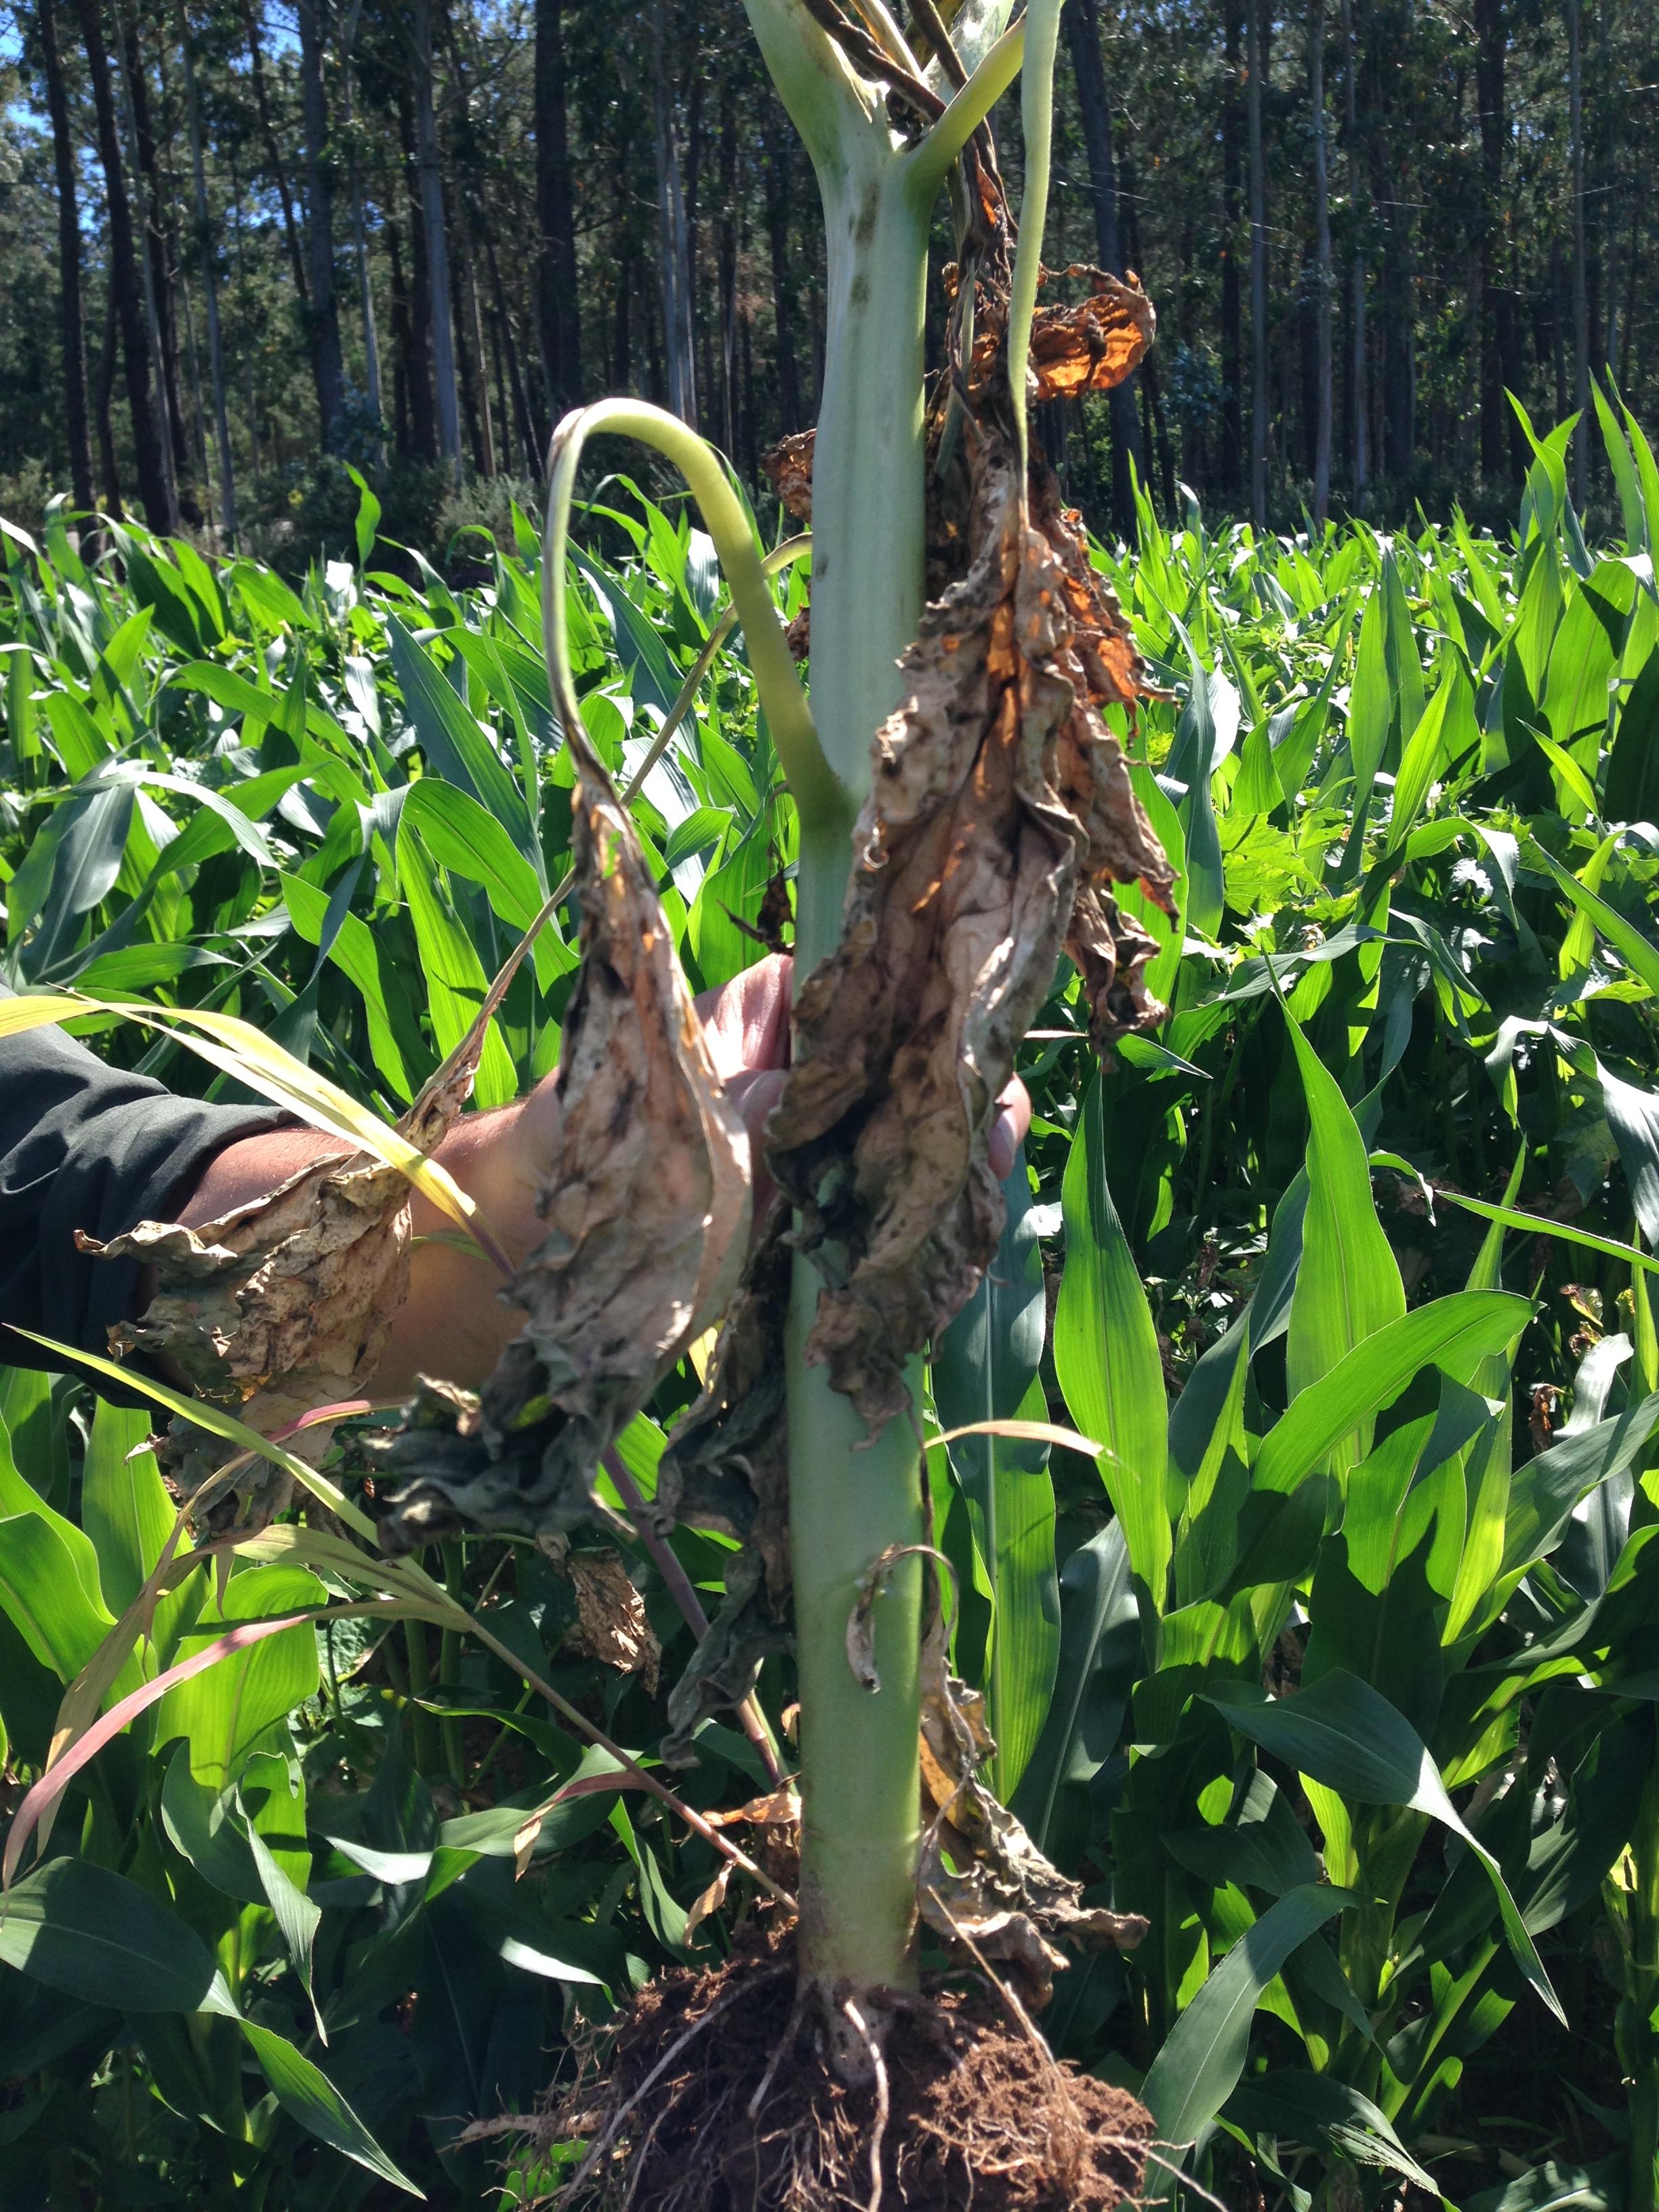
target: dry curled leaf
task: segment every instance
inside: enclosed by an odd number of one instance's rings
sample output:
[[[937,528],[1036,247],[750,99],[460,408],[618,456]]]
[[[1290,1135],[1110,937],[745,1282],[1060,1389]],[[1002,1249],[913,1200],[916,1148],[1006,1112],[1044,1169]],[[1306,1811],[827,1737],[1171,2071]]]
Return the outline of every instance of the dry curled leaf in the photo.
[[[957,511],[937,520],[968,556],[967,571],[928,606],[902,665],[908,697],[874,738],[872,787],[854,834],[854,859],[838,947],[796,989],[793,1062],[767,1132],[769,1165],[801,1214],[798,1240],[825,1278],[807,1351],[858,1407],[872,1434],[910,1402],[903,1364],[949,1322],[975,1289],[1000,1236],[1004,1203],[986,1149],[1018,1046],[1048,988],[1062,948],[1080,967],[1096,1047],[1158,1017],[1142,980],[1153,940],[1114,903],[1110,884],[1138,882],[1154,901],[1167,902],[1171,872],[1135,796],[1121,748],[1101,715],[1110,703],[1129,708],[1150,689],[1127,623],[1039,461],[1025,497],[1005,379],[988,379],[962,428],[966,479]]]
[[[671,1731],[662,1748],[670,1764],[690,1759],[691,1734],[708,1713],[740,1705],[751,1692],[763,1658],[790,1648],[787,1468],[783,1336],[791,1261],[785,1209],[775,1202],[743,1273],[702,1395],[672,1431],[659,1462],[656,1492],[647,1510],[657,1531],[666,1537],[678,1522],[712,1528],[738,1539],[741,1548],[726,1560],[725,1598],[668,1699]]]
[[[731,1861],[722,1860],[713,1879],[694,1900],[687,1911],[682,1940],[688,1944],[702,1922],[723,1907],[733,1869]]]
[[[473,1406],[459,1409],[444,1434],[429,1407],[373,1449],[392,1492],[381,1536],[389,1549],[408,1549],[455,1527],[538,1533],[563,1532],[600,1515],[590,1486],[602,1455],[698,1334],[725,1309],[747,1243],[750,1210],[747,1142],[711,1060],[633,824],[578,722],[567,732],[576,770],[572,848],[582,915],[580,973],[568,1009],[557,1083],[561,1132],[539,1203],[547,1232],[506,1292],[527,1316]]]
[[[1104,392],[1124,381],[1139,365],[1156,334],[1154,307],[1132,272],[1127,282],[1099,269],[1079,263],[1058,274],[1088,283],[1090,289],[1080,301],[1039,307],[1033,317],[1030,339],[1028,398],[1035,403]],[[975,380],[992,375],[1006,319],[992,304],[976,329],[973,373]]]
[[[801,1797],[793,1784],[785,1783],[770,1793],[748,1802],[744,1806],[730,1810],[711,1812],[705,1815],[709,1826],[718,1827],[744,1824],[763,1827],[799,1828],[801,1815]]]
[[[560,1570],[571,1583],[576,1600],[576,1620],[564,1637],[564,1650],[577,1656],[590,1657],[623,1674],[638,1674],[647,1693],[655,1694],[662,1645],[649,1626],[641,1596],[629,1578],[624,1563],[615,1551],[569,1552]]]
[[[816,431],[810,428],[785,437],[762,456],[761,465],[780,501],[792,518],[809,525],[811,513],[811,471]]]
[[[137,1258],[156,1271],[157,1288],[143,1316],[111,1331],[118,1357],[135,1353],[176,1367],[195,1391],[265,1435],[287,1427],[314,1408],[361,1397],[368,1386],[409,1284],[410,1185],[401,1172],[366,1153],[318,1158],[258,1200],[195,1228],[149,1221],[105,1245],[81,1236],[81,1248],[102,1257]],[[161,1449],[163,1464],[186,1491],[197,1491],[230,1449],[222,1440],[178,1418]],[[421,1100],[401,1127],[426,1151],[435,1146],[470,1092],[477,1054],[435,1097]],[[261,1460],[238,1474],[245,1518],[261,1523],[286,1504],[291,1479]],[[320,1457],[333,1432],[326,1422],[298,1431],[289,1449],[313,1462]]]
[[[1144,1918],[1082,1905],[1080,1888],[1046,1860],[1018,1820],[977,1778],[977,1768],[995,1749],[985,1723],[982,1698],[948,1674],[943,1620],[936,1615],[923,1644],[921,1761],[924,1802],[933,1815],[924,1834],[918,1882],[920,1908],[928,1924],[948,1941],[966,1936],[986,1958],[1006,1963],[1018,1978],[1033,2008],[1042,2008],[1052,1994],[1053,1975],[1068,1963],[1056,1938],[1088,1948],[1133,1949],[1147,1930]]]

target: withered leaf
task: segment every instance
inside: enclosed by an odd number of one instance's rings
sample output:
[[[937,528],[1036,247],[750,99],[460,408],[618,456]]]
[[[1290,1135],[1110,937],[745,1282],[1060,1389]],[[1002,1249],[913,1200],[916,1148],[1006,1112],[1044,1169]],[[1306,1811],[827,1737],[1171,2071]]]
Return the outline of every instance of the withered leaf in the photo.
[[[810,523],[811,512],[811,471],[816,432],[810,428],[787,435],[761,456],[761,465],[780,501],[791,516],[805,524]]]
[[[1081,1904],[1081,1889],[1046,1860],[1018,1820],[977,1778],[977,1768],[995,1749],[984,1721],[983,1699],[947,1672],[944,1623],[936,1614],[922,1645],[921,1763],[924,1800],[933,1814],[924,1835],[917,1887],[921,1916],[948,1942],[967,1936],[984,1957],[1003,1962],[1015,1972],[1035,2009],[1052,1996],[1053,1975],[1068,1963],[1056,1938],[1088,1948],[1133,1948],[1147,1930],[1145,1919]]]
[[[692,1340],[724,1310],[747,1245],[750,1208],[748,1157],[742,1125],[715,1073],[635,829],[574,714],[566,730],[574,760],[573,855],[582,915],[580,973],[568,1010],[556,1085],[562,1112],[559,1138],[539,1205],[547,1233],[506,1291],[528,1316],[471,1408],[459,1413],[446,1436],[416,1420],[374,1446],[376,1463],[398,1486],[388,1500],[381,1541],[395,1551],[458,1527],[534,1533],[565,1531],[599,1515],[590,1489],[600,1458]]]
[[[1146,696],[1145,670],[1115,601],[1090,564],[1079,520],[1062,507],[1040,462],[1025,501],[1005,381],[980,394],[965,425],[967,573],[929,605],[902,664],[908,696],[874,738],[872,787],[854,834],[854,860],[838,947],[796,988],[793,1063],[767,1132],[769,1164],[801,1214],[798,1240],[825,1279],[807,1349],[876,1431],[909,1402],[902,1365],[950,1321],[973,1291],[1000,1234],[1004,1203],[985,1150],[1018,1046],[1048,988],[1062,948],[1081,968],[1097,1048],[1159,1015],[1143,988],[1152,939],[1115,907],[1109,885],[1131,881],[1166,902],[1172,878],[1101,709]]]
[[[647,1510],[655,1530],[665,1538],[678,1522],[712,1528],[738,1539],[741,1547],[726,1563],[725,1598],[668,1699],[671,1734],[662,1748],[670,1763],[690,1759],[690,1737],[702,1717],[742,1703],[752,1690],[764,1657],[788,1649],[791,1642],[784,1337],[792,1255],[786,1237],[787,1210],[775,1201],[741,1279],[701,1395],[670,1434],[659,1463],[656,1492]]]
[[[569,1551],[559,1570],[571,1583],[576,1600],[576,1620],[563,1638],[566,1651],[592,1658],[625,1674],[639,1674],[648,1695],[655,1692],[662,1648],[647,1620],[642,1599],[629,1578],[623,1561],[615,1551]]]
[[[171,1361],[197,1393],[267,1435],[318,1407],[361,1397],[368,1385],[409,1284],[409,1184],[400,1171],[362,1153],[317,1159],[258,1200],[197,1228],[147,1221],[105,1246],[82,1237],[82,1247],[101,1256],[139,1258],[156,1270],[157,1289],[142,1317],[111,1331],[116,1351]],[[195,1491],[228,1454],[224,1441],[179,1418],[161,1448],[163,1463],[187,1491]],[[290,1478],[260,1461],[239,1478],[247,1515],[260,1521],[287,1504]],[[294,1436],[289,1449],[314,1462],[327,1446],[332,1429],[324,1423]],[[432,1144],[461,1103],[459,1096],[441,1121],[428,1120]]]
[[[722,1859],[713,1879],[694,1900],[687,1911],[682,1940],[688,1944],[702,1922],[724,1905],[733,1868],[732,1861]]]
[[[743,1824],[762,1826],[799,1827],[801,1814],[801,1797],[793,1784],[787,1782],[771,1792],[731,1810],[709,1812],[705,1816],[710,1826],[719,1827]]]
[[[1139,366],[1154,337],[1156,319],[1152,304],[1132,273],[1127,282],[1087,264],[1073,264],[1061,274],[1086,282],[1091,289],[1081,301],[1039,307],[1033,318],[1030,340],[1030,398],[1036,402],[1103,392],[1121,383]],[[975,343],[977,362],[983,337]]]

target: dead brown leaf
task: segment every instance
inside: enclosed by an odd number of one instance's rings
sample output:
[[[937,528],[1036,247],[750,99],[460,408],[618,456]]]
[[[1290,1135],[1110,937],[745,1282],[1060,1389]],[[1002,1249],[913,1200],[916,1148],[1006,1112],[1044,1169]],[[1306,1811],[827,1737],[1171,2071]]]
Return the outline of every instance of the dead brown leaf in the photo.
[[[390,1549],[406,1549],[457,1526],[552,1534],[602,1516],[590,1487],[600,1458],[696,1336],[725,1310],[747,1245],[750,1207],[747,1144],[709,1055],[633,824],[577,720],[567,733],[576,769],[572,844],[582,915],[580,971],[568,1008],[557,1085],[562,1111],[560,1136],[540,1204],[547,1234],[507,1291],[528,1317],[470,1412],[463,1409],[444,1432],[425,1413],[374,1448],[376,1464],[395,1483],[381,1536]]]
[[[629,1577],[625,1565],[616,1551],[570,1551],[561,1569],[574,1588],[577,1608],[576,1622],[565,1634],[564,1650],[592,1658],[623,1674],[638,1674],[648,1695],[655,1694],[662,1647],[649,1625],[641,1597]]]
[[[921,1760],[924,1801],[933,1814],[924,1835],[917,1887],[922,1917],[948,1942],[966,1935],[986,1957],[1007,1963],[1018,1977],[1033,2008],[1041,2008],[1052,1995],[1053,1974],[1068,1963],[1055,1938],[1091,1948],[1133,1949],[1147,1930],[1145,1919],[1081,1904],[1081,1889],[1046,1860],[1018,1820],[977,1778],[977,1768],[995,1749],[985,1723],[983,1698],[948,1674],[943,1620],[936,1614],[923,1644]]]
[[[838,948],[796,988],[793,1063],[768,1130],[768,1163],[801,1214],[798,1241],[825,1277],[807,1353],[858,1406],[872,1434],[909,1403],[902,1366],[951,1320],[975,1287],[1000,1237],[1004,1203],[985,1150],[1018,1046],[1048,988],[1062,948],[1083,970],[1096,1046],[1158,1018],[1142,981],[1153,940],[1114,903],[1111,884],[1138,881],[1154,900],[1167,902],[1171,872],[1134,795],[1121,748],[1102,712],[1146,696],[1146,672],[1115,600],[1091,566],[1079,520],[1063,508],[1040,461],[1024,500],[1006,380],[988,377],[962,428],[963,480],[957,513],[941,501],[938,528],[965,550],[966,572],[929,605],[902,665],[908,696],[874,738],[872,788],[854,834],[855,858]]]
[[[198,1228],[148,1221],[105,1246],[82,1237],[83,1249],[106,1257],[138,1257],[155,1270],[158,1287],[143,1316],[111,1331],[118,1357],[132,1353],[172,1364],[202,1397],[223,1407],[263,1434],[271,1434],[318,1407],[362,1397],[367,1390],[409,1284],[409,1184],[402,1173],[365,1153],[316,1160],[260,1200]],[[228,1454],[223,1441],[179,1418],[160,1448],[163,1463],[184,1488],[195,1491]],[[290,1478],[261,1460],[237,1476],[245,1517],[260,1523],[288,1502]],[[331,1425],[321,1423],[298,1431],[289,1448],[314,1463],[331,1442]],[[435,1144],[471,1087],[471,1069],[462,1090],[425,1121],[425,1144]]]
[[[742,1548],[727,1560],[725,1597],[667,1702],[672,1730],[662,1748],[670,1763],[690,1759],[691,1733],[708,1713],[740,1705],[751,1692],[763,1659],[788,1648],[790,1575],[783,1335],[791,1263],[787,1209],[775,1202],[743,1274],[701,1396],[672,1431],[659,1463],[657,1490],[647,1510],[655,1529],[665,1538],[678,1523],[713,1528],[738,1539]]]
[[[1121,383],[1139,364],[1155,337],[1155,309],[1132,271],[1127,281],[1080,263],[1058,273],[1085,283],[1091,288],[1081,301],[1039,307],[1033,317],[1030,343],[1030,400],[1040,402],[1103,392]],[[1001,331],[994,331],[979,337],[975,345],[975,374],[988,366]]]
[[[758,1826],[799,1827],[801,1814],[801,1798],[793,1784],[786,1783],[772,1792],[732,1810],[711,1812],[705,1816],[712,1827],[745,1824]]]
[[[810,524],[811,511],[811,471],[816,430],[810,428],[786,436],[761,457],[761,466],[788,514],[804,524]]]

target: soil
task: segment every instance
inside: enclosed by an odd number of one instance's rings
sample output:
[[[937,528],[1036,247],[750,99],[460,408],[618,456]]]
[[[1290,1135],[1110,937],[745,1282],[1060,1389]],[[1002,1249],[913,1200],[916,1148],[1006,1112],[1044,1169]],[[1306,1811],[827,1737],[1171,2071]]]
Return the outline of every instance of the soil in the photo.
[[[557,2202],[568,2212],[1106,2212],[1139,2197],[1153,2130],[1149,2114],[1127,2094],[1055,2061],[1017,2005],[977,1978],[890,1999],[879,2064],[861,2019],[826,2022],[820,2008],[799,2007],[792,1942],[758,1939],[714,1972],[674,1971],[645,1989],[598,2056],[602,2068],[577,2087],[551,2092],[544,2112],[512,2127],[544,2144],[586,2139],[587,2154]]]

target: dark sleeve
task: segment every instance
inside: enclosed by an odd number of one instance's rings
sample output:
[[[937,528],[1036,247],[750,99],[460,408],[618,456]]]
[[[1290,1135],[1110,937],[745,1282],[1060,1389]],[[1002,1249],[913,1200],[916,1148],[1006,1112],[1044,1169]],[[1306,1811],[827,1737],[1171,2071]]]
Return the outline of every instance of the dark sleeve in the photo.
[[[147,1218],[168,1218],[215,1154],[240,1138],[285,1126],[289,1118],[275,1108],[219,1106],[173,1096],[155,1080],[112,1068],[53,1026],[0,1040],[0,1324],[29,1329],[106,1357],[108,1326],[131,1316],[141,1273],[137,1262],[96,1260],[76,1249],[76,1229],[106,1242]],[[15,1334],[0,1334],[0,1364],[49,1367],[61,1363]]]

